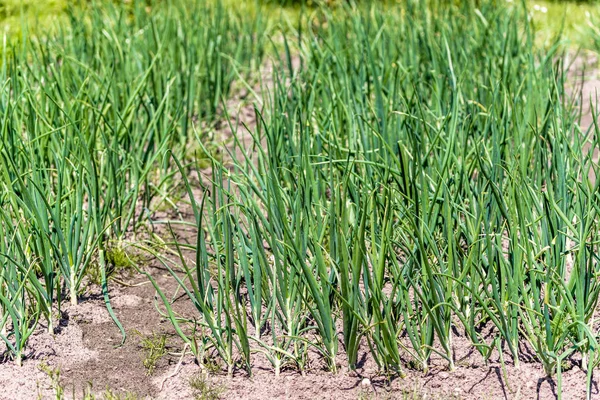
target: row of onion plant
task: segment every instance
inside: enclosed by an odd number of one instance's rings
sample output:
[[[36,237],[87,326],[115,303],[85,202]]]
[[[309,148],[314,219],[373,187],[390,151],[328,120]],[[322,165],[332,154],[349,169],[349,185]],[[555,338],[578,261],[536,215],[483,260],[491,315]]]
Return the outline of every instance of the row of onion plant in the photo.
[[[24,36],[18,43],[5,44],[0,72],[0,269],[0,335],[10,356],[20,363],[25,353],[27,340],[42,320],[52,333],[65,301],[76,304],[88,281],[88,273],[94,265],[100,270],[103,290],[107,306],[112,315],[106,276],[108,251],[136,233],[156,207],[168,200],[174,171],[166,150],[183,157],[190,151],[192,123],[202,128],[201,140],[209,140],[207,135],[220,112],[219,103],[231,94],[235,77],[259,65],[263,46],[261,18],[226,11],[220,3],[170,1],[166,2],[101,3],[79,4],[69,9],[66,18],[53,35]]]
[[[455,341],[466,341],[487,360],[494,356],[516,365],[531,352],[549,375],[561,375],[563,360],[579,359],[589,378],[598,361],[598,336],[593,324],[599,291],[598,235],[600,231],[597,165],[592,156],[598,145],[598,126],[581,127],[576,107],[565,92],[565,76],[558,45],[544,50],[536,49],[525,9],[489,2],[442,3],[435,0],[315,9],[286,37],[280,63],[275,62],[272,88],[265,108],[256,108],[257,127],[239,128],[228,160],[213,158],[211,174],[197,167],[205,182],[200,194],[186,180],[198,229],[195,258],[175,262],[164,261],[200,313],[190,318],[180,315],[164,293],[167,314],[202,363],[209,357],[220,357],[231,375],[238,365],[251,372],[254,357],[267,357],[277,375],[284,367],[305,371],[316,351],[331,371],[339,367],[340,353],[350,369],[365,355],[373,358],[383,372],[402,374],[407,367],[426,371],[436,359],[455,369]]]

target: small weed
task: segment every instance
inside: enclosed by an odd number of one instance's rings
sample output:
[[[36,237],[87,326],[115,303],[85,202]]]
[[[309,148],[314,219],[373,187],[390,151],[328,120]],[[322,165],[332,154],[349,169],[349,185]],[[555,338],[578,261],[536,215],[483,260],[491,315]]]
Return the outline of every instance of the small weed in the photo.
[[[106,252],[106,262],[107,268],[106,273],[107,279],[116,274],[119,274],[125,272],[133,273],[135,265],[141,261],[141,257],[138,255],[129,251],[126,247],[118,245],[109,247]],[[102,276],[99,264],[95,263],[89,266],[87,274],[89,280],[92,284],[99,285],[102,283]]]
[[[120,246],[108,248],[106,256],[108,264],[112,266],[115,271],[120,271],[129,268],[133,267],[137,259],[137,257],[129,252],[124,247]]]
[[[143,335],[138,331],[133,332],[141,338],[140,344],[145,354],[143,364],[147,371],[148,375],[151,375],[154,371],[159,360],[167,354],[166,345],[167,338],[165,334],[159,334],[153,333],[149,335]]]
[[[218,359],[208,357],[204,357],[202,364],[202,367],[210,374],[214,374],[218,373],[222,370],[222,366]]]
[[[42,362],[38,365],[38,369],[47,375],[50,379],[51,383],[51,387],[54,392],[56,400],[61,400],[64,396],[64,388],[60,382],[60,367],[53,367],[49,365],[46,362]],[[44,398],[38,387],[38,398],[40,399]]]
[[[358,394],[357,399],[358,400],[370,400],[373,398],[373,394],[363,389],[361,389]]]
[[[108,387],[105,390],[99,397],[94,394],[92,385],[90,382],[88,387],[84,389],[81,397],[75,395],[75,388],[73,388],[73,392],[71,398],[80,398],[83,400],[138,400],[139,398],[137,394],[132,392],[127,391],[123,393],[117,393]],[[55,400],[65,400],[65,388],[60,382],[60,376],[61,372],[59,367],[53,367],[44,362],[39,364],[38,368],[50,378],[51,382],[51,387],[54,392]],[[38,399],[40,400],[45,397],[38,386]]]
[[[75,391],[73,391],[71,398],[75,399],[79,398],[83,400],[138,400],[139,396],[133,392],[127,391],[120,393],[115,392],[107,386],[104,392],[99,395],[96,395],[93,390],[93,385],[90,381],[87,387],[85,388],[81,397],[76,396]]]
[[[207,375],[203,374],[199,374],[189,379],[190,388],[192,388],[193,394],[195,400],[215,400],[220,399],[225,390],[224,386],[210,382]]]
[[[103,400],[138,400],[139,398],[137,394],[128,391],[122,394],[119,394],[114,392],[109,388],[107,388],[103,394],[102,397]]]

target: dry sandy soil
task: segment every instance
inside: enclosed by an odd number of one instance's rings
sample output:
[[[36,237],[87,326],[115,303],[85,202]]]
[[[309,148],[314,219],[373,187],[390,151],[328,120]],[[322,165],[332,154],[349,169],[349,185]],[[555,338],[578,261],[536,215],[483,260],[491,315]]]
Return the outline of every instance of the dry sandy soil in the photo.
[[[204,376],[191,355],[169,354],[160,360],[153,375],[149,375],[143,364],[144,352],[140,345],[140,335],[167,334],[167,349],[173,353],[181,353],[182,343],[175,335],[169,322],[161,318],[155,307],[153,286],[146,284],[130,287],[113,284],[112,299],[115,311],[129,334],[128,339],[122,347],[117,347],[121,339],[119,331],[110,318],[99,295],[92,294],[78,305],[66,308],[58,332],[53,336],[42,331],[32,338],[29,357],[20,369],[10,362],[0,363],[0,399],[54,399],[58,388],[57,381],[49,371],[60,371],[59,382],[66,398],[82,399],[86,390],[96,393],[100,399],[107,387],[116,395],[134,394],[141,399],[194,399],[194,390],[190,384],[190,378]],[[441,359],[433,359],[431,370],[426,374],[408,370],[405,378],[388,379],[379,375],[373,361],[364,352],[357,372],[346,371],[340,364],[340,371],[334,374],[325,371],[316,359],[312,369],[304,376],[293,371],[283,372],[277,379],[266,361],[256,357],[253,364],[254,376],[250,378],[243,370],[235,373],[233,378],[227,378],[224,373],[213,373],[204,380],[208,386],[221,391],[221,399],[349,399],[373,398],[398,399],[556,399],[556,382],[545,377],[540,364],[530,359],[523,359],[519,368],[509,366],[503,367],[497,355],[487,364],[460,335],[454,341],[457,369],[449,373]],[[585,374],[580,368],[577,360],[571,360],[563,377],[563,396],[567,399],[583,399],[585,395]],[[176,287],[166,271],[150,263],[147,269],[161,285],[172,290]],[[133,285],[145,282],[143,277],[137,276],[127,282]],[[600,391],[594,383],[594,398],[600,398]],[[178,310],[185,310],[184,300]],[[338,359],[343,366],[343,354]],[[505,353],[505,360],[511,359]]]
[[[91,288],[80,304],[65,309],[59,327],[53,336],[42,329],[31,339],[28,356],[21,369],[9,361],[0,362],[0,400],[23,399],[55,399],[61,389],[65,398],[83,399],[86,391],[94,393],[101,399],[107,388],[124,399],[194,399],[199,393],[190,386],[190,379],[200,377],[206,387],[218,390],[222,399],[362,399],[372,398],[395,399],[553,399],[557,397],[556,381],[546,377],[540,364],[531,358],[522,360],[519,369],[511,366],[510,357],[504,353],[505,368],[496,353],[487,364],[458,331],[453,344],[458,367],[449,373],[441,359],[433,359],[428,374],[406,369],[406,378],[389,378],[381,376],[365,348],[357,371],[349,371],[343,368],[343,354],[339,357],[340,367],[337,373],[326,372],[317,358],[304,376],[294,371],[285,371],[277,378],[266,361],[257,356],[253,362],[254,375],[250,378],[245,371],[236,371],[230,379],[223,372],[203,373],[190,354],[181,355],[183,343],[175,334],[170,323],[157,312],[154,287],[142,275],[119,276],[127,285],[112,281],[110,287],[113,308],[129,335],[125,345],[118,346],[122,337],[105,309],[104,302],[97,289]],[[563,399],[585,399],[585,374],[580,367],[578,359],[567,360],[563,381]],[[143,363],[145,356],[140,341],[143,336],[166,335],[168,354],[160,359],[153,374],[149,374]],[[590,59],[583,85],[582,127],[589,126],[592,121],[588,100],[600,86],[594,61]],[[156,260],[145,260],[143,268],[172,294],[176,287],[174,280]],[[194,313],[193,307],[182,298],[176,302],[179,312]],[[247,107],[237,107],[232,113],[243,119],[251,115]],[[594,378],[593,398],[600,399],[600,390]],[[577,71],[582,72],[585,61],[574,63]]]

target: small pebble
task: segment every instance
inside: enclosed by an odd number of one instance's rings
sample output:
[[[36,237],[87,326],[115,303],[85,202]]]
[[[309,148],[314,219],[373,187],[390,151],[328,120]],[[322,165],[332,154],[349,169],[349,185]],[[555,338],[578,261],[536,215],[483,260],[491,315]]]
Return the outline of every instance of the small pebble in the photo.
[[[364,378],[361,383],[362,386],[365,387],[366,387],[371,385],[371,381],[367,378]]]

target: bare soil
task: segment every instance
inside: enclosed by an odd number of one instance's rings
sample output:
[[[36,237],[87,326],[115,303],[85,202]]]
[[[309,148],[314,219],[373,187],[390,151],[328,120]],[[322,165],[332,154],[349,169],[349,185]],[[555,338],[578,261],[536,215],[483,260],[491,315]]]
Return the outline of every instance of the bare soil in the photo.
[[[10,362],[0,363],[0,399],[55,399],[57,385],[46,370],[56,368],[60,369],[60,384],[67,399],[82,399],[86,390],[101,395],[108,387],[116,394],[134,394],[143,399],[194,399],[194,391],[189,382],[190,378],[203,374],[192,356],[167,355],[158,362],[154,374],[149,375],[143,364],[144,354],[137,331],[142,335],[167,334],[167,349],[173,353],[181,352],[183,344],[174,334],[171,324],[157,312],[154,302],[155,291],[150,284],[132,287],[116,286],[112,289],[113,307],[130,336],[120,348],[121,335],[109,316],[100,295],[92,295],[80,304],[66,310],[58,332],[53,336],[43,332],[36,333],[31,342],[31,353],[21,369]],[[497,354],[486,364],[464,336],[454,336],[454,347],[457,363],[456,370],[449,372],[442,358],[433,358],[428,374],[407,369],[405,378],[382,376],[364,345],[358,371],[349,371],[343,368],[344,354],[339,355],[339,371],[335,373],[327,372],[317,360],[304,376],[294,371],[285,371],[277,378],[266,361],[257,356],[253,361],[254,376],[249,377],[245,371],[237,371],[231,379],[223,373],[214,373],[206,378],[207,385],[223,390],[221,398],[232,399],[355,399],[363,398],[408,399],[553,399],[557,397],[557,382],[545,376],[540,364],[534,360],[522,360],[519,368],[510,365],[510,356],[503,354],[508,365],[504,368]],[[563,377],[563,399],[585,399],[585,372],[581,370],[578,360],[568,360]],[[163,286],[174,290],[176,282],[163,270],[151,265],[148,270]],[[600,398],[600,391],[594,378],[594,398]],[[130,284],[142,283],[145,278],[138,276]]]
[[[573,59],[571,62],[567,56],[565,67],[569,68],[568,75],[567,89],[569,94],[575,97],[575,106],[579,109],[581,116],[579,124],[584,132],[590,128],[593,124],[593,113],[598,114],[598,100],[600,97],[600,71],[598,68],[598,56],[594,54],[586,54],[579,55],[572,55]]]

